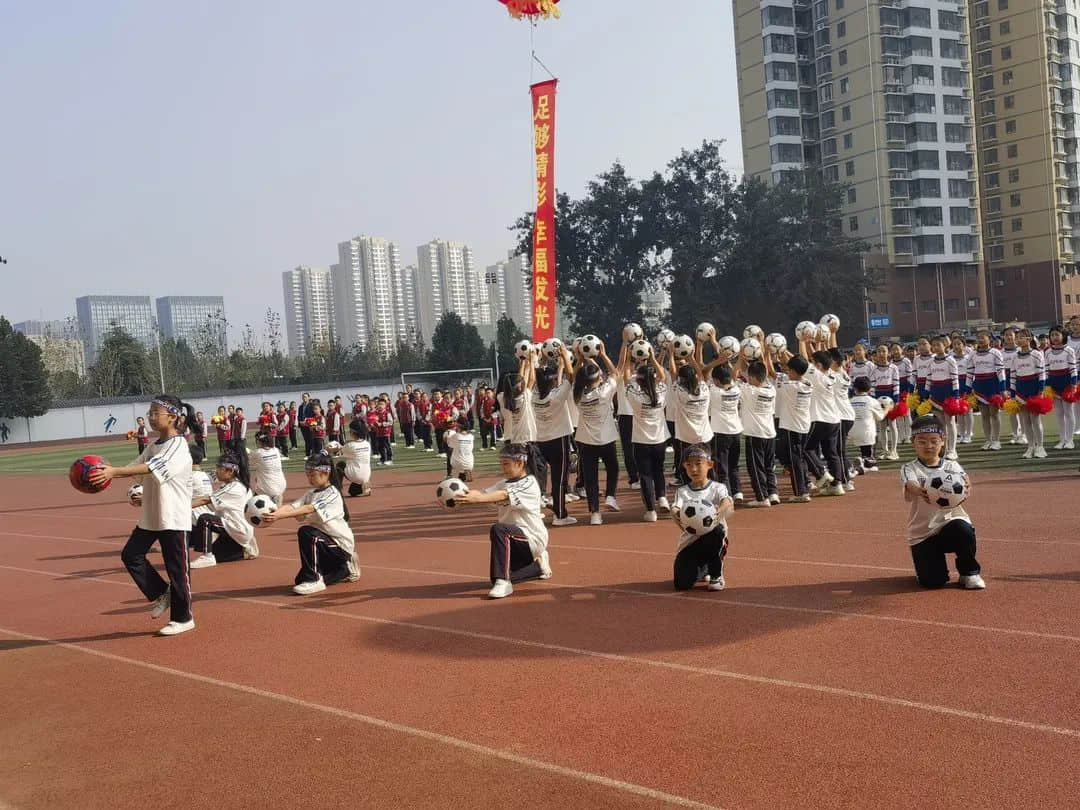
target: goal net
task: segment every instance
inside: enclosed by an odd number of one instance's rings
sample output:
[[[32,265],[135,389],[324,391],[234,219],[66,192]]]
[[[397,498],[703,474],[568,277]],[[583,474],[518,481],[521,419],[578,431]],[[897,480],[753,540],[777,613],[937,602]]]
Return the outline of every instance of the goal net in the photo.
[[[401,373],[401,379],[402,389],[408,384],[429,391],[439,389],[443,390],[470,385],[475,389],[478,385],[495,385],[495,377],[492,367],[480,368],[457,369]]]

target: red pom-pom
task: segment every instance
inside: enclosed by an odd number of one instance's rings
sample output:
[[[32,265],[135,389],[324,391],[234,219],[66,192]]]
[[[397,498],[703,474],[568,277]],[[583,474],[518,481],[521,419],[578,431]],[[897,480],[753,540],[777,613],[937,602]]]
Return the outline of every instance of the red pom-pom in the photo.
[[[909,409],[907,403],[903,398],[886,414],[886,419],[890,421],[894,421],[905,416],[909,413]]]
[[[1000,393],[992,395],[989,399],[989,404],[995,408],[999,409],[999,410],[1003,408],[1005,403],[1005,396]]]
[[[1032,413],[1038,415],[1043,415],[1052,411],[1054,406],[1051,398],[1040,395],[1028,397],[1025,403],[1025,407]]]
[[[1071,403],[1080,401],[1080,390],[1078,390],[1078,386],[1070,386],[1061,394],[1061,398],[1065,401]]]
[[[945,414],[951,416],[957,416],[970,412],[970,406],[964,398],[958,397],[949,397],[943,402],[942,407]]]

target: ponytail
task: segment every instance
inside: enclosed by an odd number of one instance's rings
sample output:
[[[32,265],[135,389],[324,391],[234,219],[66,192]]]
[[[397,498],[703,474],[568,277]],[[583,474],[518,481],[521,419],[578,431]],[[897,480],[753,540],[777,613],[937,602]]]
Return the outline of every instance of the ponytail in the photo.
[[[573,399],[575,403],[579,403],[587,385],[592,385],[602,374],[602,372],[597,364],[591,360],[586,360],[585,364],[580,368],[574,379],[573,388]]]
[[[678,380],[682,387],[690,394],[697,394],[699,386],[700,380],[696,367],[689,363],[686,363],[678,369]]]
[[[308,458],[305,463],[305,469],[322,468],[329,468],[329,474],[330,484],[336,488],[341,496],[344,518],[347,523],[350,519],[350,515],[342,488],[343,484],[342,472],[333,461],[328,453],[323,451]]]
[[[650,407],[656,407],[658,403],[657,390],[657,381],[655,368],[651,364],[647,364],[640,367],[637,372],[636,379],[639,385],[649,397],[649,403]]]
[[[167,408],[170,413],[176,417],[176,428],[178,435],[183,435],[188,426],[197,434],[200,435],[200,429],[195,418],[195,411],[191,404],[183,402],[176,396],[163,393],[155,396],[153,401]]]
[[[498,394],[502,395],[502,407],[514,415],[517,411],[517,397],[522,395],[524,391],[524,379],[519,373],[508,373],[503,375],[498,384]]]
[[[558,373],[556,369],[549,366],[541,369],[537,372],[536,389],[537,396],[542,400],[546,398],[555,386],[555,383]]]
[[[246,488],[251,489],[250,478],[250,474],[246,452],[237,452],[232,450],[228,450],[221,455],[218,460],[218,465],[225,464],[236,467],[237,472],[236,477]]]

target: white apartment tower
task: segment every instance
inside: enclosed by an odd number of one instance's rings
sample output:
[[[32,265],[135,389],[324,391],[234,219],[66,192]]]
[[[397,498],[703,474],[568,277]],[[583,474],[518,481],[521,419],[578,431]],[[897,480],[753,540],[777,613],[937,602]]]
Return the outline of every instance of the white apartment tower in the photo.
[[[487,267],[483,280],[488,292],[488,306],[492,323],[496,323],[504,314],[513,320],[526,335],[532,335],[531,315],[532,307],[531,290],[529,286],[529,262],[525,255],[516,255],[510,250],[507,260],[501,261]]]
[[[328,343],[334,336],[333,297],[331,287],[330,269],[323,267],[300,266],[282,274],[288,348],[291,356],[304,356],[311,348]]]
[[[462,243],[433,240],[417,248],[418,261],[416,283],[420,334],[425,344],[430,346],[434,329],[443,315],[450,311],[457,313],[465,322],[480,326],[491,326],[491,317],[486,286],[473,264],[472,249]]]
[[[358,236],[338,245],[339,262],[331,268],[335,301],[335,324],[338,341],[347,346],[355,345],[366,349],[372,339],[383,356],[393,353],[400,342],[407,342],[413,334],[415,321],[414,284],[408,268],[402,268],[398,245],[381,237]]]

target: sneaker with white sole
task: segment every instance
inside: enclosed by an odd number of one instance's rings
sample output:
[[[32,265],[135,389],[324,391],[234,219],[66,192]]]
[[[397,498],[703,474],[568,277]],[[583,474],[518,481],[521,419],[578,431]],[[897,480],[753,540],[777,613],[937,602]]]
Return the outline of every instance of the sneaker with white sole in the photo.
[[[973,590],[985,589],[986,585],[980,574],[971,574],[973,575],[960,576],[959,580],[961,585],[964,589]]]
[[[643,518],[643,522],[657,522],[657,515],[656,511],[650,510],[644,513]]]
[[[898,452],[894,451],[887,454],[887,459],[891,461],[896,461],[900,460],[900,456],[899,456]]]
[[[550,579],[553,574],[550,563],[549,553],[545,550],[536,558],[540,570],[539,579]]]
[[[989,443],[988,449],[991,451],[999,451],[1003,448],[1000,441],[993,441]]]
[[[1035,450],[1034,446],[1028,446],[1022,454],[1022,459],[1031,459],[1033,456]]]
[[[151,617],[157,619],[170,609],[171,601],[171,591],[166,591],[163,595],[154,600],[151,611]]]
[[[492,587],[487,594],[488,598],[494,599],[505,598],[513,593],[513,587],[510,581],[502,579],[497,579]]]
[[[668,499],[665,497],[661,497],[657,499],[657,505],[659,509],[666,511],[670,511],[670,505]]]
[[[564,501],[568,503],[575,502],[581,500],[580,496],[573,492],[568,492],[564,497]]]
[[[640,482],[632,482],[630,485],[630,489],[633,491],[638,491],[642,488]]]
[[[1033,454],[1034,458],[1042,459],[1047,457],[1047,452],[1044,447],[1040,446],[1036,446]]]
[[[845,489],[847,492],[851,492],[855,490],[855,486],[854,482],[850,481],[845,484]]]
[[[166,636],[175,636],[195,628],[194,619],[183,622],[171,621],[159,630],[157,635]]]
[[[554,518],[552,522],[552,526],[569,526],[577,523],[577,519],[573,516],[567,515],[566,517],[560,518]]]
[[[600,512],[595,512],[590,514],[590,524],[595,526],[603,524],[602,516]]]
[[[315,593],[323,591],[327,588],[322,576],[315,581],[307,582],[303,582],[294,586],[292,590],[295,594],[302,595],[311,595]]]
[[[361,574],[361,570],[354,556],[348,561],[347,566],[348,573],[346,579],[349,582],[354,582],[359,580]]]
[[[811,497],[808,493],[803,495],[793,495],[789,496],[786,500],[787,503],[807,503],[811,502]]]
[[[771,502],[768,500],[753,500],[744,502],[744,506],[748,508],[766,508],[771,506]]]
[[[212,567],[217,564],[215,556],[211,553],[202,555],[190,563],[190,568],[194,569],[198,569]]]
[[[824,495],[835,496],[843,496],[845,493],[845,488],[843,484],[837,483],[831,485],[824,490]]]
[[[613,512],[617,512],[621,511],[620,507],[615,496],[606,496],[604,505],[608,510]]]
[[[775,505],[780,503],[780,497],[778,493],[770,494],[768,499],[771,504]]]
[[[1067,450],[1071,450],[1075,449],[1075,444],[1073,440],[1069,440],[1064,443],[1063,448]]]
[[[823,489],[835,480],[829,472],[823,472],[824,473],[813,482],[818,489]]]
[[[665,452],[667,454],[673,454],[674,452],[674,448],[670,445],[666,447]]]
[[[722,591],[725,587],[725,581],[723,575],[717,577],[710,580],[706,588],[710,591]]]
[[[948,460],[958,460],[958,455],[955,450],[946,453],[944,457]]]
[[[739,503],[743,502],[745,500],[743,492],[736,492],[733,497],[734,502]]]

